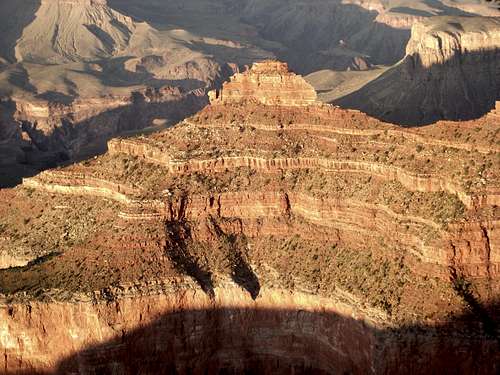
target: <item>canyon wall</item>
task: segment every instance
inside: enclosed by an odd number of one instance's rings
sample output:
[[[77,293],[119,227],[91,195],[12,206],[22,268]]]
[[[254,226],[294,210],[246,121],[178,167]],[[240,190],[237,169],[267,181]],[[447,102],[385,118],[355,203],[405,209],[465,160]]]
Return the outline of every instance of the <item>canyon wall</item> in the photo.
[[[406,55],[413,58],[415,65],[420,65],[420,68],[424,70],[435,65],[442,65],[455,58],[460,57],[467,58],[467,55],[476,52],[485,52],[484,58],[493,60],[493,56],[488,57],[487,52],[493,52],[500,48],[500,21],[496,18],[471,18],[437,17],[438,18],[418,22],[413,26],[411,38],[408,43],[406,49]],[[478,56],[478,60],[482,59]]]
[[[302,374],[352,373],[419,374],[450,371],[450,362],[458,373],[492,374],[500,371],[496,296],[500,271],[500,236],[498,180],[495,155],[499,147],[489,139],[496,134],[496,125],[464,124],[439,124],[430,129],[405,131],[354,112],[316,104],[310,88],[284,64],[267,61],[236,77],[219,91],[211,94],[212,105],[179,125],[149,136],[109,141],[108,154],[24,179],[23,186],[0,196],[9,205],[9,220],[0,221],[2,261],[23,265],[20,243],[34,254],[32,262],[17,269],[0,269],[0,370],[6,373],[154,374],[159,373],[203,374],[208,372]],[[43,119],[54,110],[28,106],[33,116]],[[51,240],[45,247],[36,246],[46,238]],[[75,227],[77,232],[73,239],[68,232]]]
[[[5,138],[1,140],[4,146],[6,156],[13,160],[8,165],[23,162],[41,169],[53,166],[62,161],[95,155],[106,150],[106,141],[117,134],[136,131],[141,129],[155,126],[155,120],[165,125],[172,124],[180,120],[187,114],[191,114],[202,108],[207,102],[204,90],[184,92],[178,88],[165,87],[161,89],[146,89],[124,97],[110,97],[78,99],[68,104],[56,103],[44,101],[33,102],[15,98],[8,102],[0,103],[6,117],[0,120],[0,127],[5,128]],[[1,159],[6,162],[4,155]]]
[[[163,165],[168,167],[171,173],[191,173],[197,171],[223,172],[229,168],[247,167],[266,172],[275,172],[285,170],[317,168],[332,172],[336,171],[364,173],[390,180],[398,181],[409,190],[427,192],[443,191],[457,195],[467,208],[479,207],[487,205],[497,205],[500,201],[500,195],[497,191],[486,192],[482,195],[470,195],[451,180],[427,174],[418,174],[399,167],[377,163],[362,162],[342,160],[334,160],[323,158],[278,158],[270,159],[250,156],[230,157],[202,160],[177,161],[167,153],[150,145],[132,140],[114,139],[107,144],[110,155],[127,154],[142,158],[146,161]]]
[[[344,372],[397,374],[403,369],[412,374],[424,374],[430,371],[448,371],[450,364],[459,372],[489,374],[498,370],[498,353],[494,339],[472,334],[461,336],[454,333],[452,325],[416,326],[411,334],[412,327],[398,329],[385,322],[383,317],[369,317],[374,313],[331,299],[324,299],[296,292],[264,289],[255,301],[239,288],[226,284],[223,289],[217,289],[214,299],[189,289],[167,294],[127,298],[110,296],[108,301],[51,303],[30,302],[29,304],[5,303],[0,307],[0,342],[3,348],[0,365],[5,374],[28,373],[69,373],[90,374],[98,372],[120,374],[172,372],[183,374],[203,374],[207,372],[227,371],[231,373],[250,371],[284,374],[291,373],[322,374]]]
[[[495,220],[484,222],[461,221],[444,226],[435,220],[394,212],[387,206],[342,199],[316,198],[306,193],[294,192],[234,192],[219,194],[201,194],[151,200],[140,199],[141,192],[126,186],[82,175],[45,172],[37,178],[24,180],[24,186],[54,193],[105,197],[124,204],[117,217],[126,220],[145,222],[151,220],[184,221],[198,223],[201,237],[205,236],[203,229],[204,218],[237,218],[241,225],[228,229],[235,234],[243,234],[251,238],[275,235],[290,237],[297,233],[298,228],[280,220],[284,218],[300,218],[311,226],[331,230],[346,246],[370,248],[381,241],[388,245],[406,249],[408,266],[416,273],[445,279],[449,279],[449,268],[452,267],[466,277],[479,278],[497,278],[500,273],[500,222]],[[312,236],[317,240],[320,233],[316,230]],[[307,237],[307,228],[299,235]],[[394,238],[390,233],[399,233]]]
[[[433,17],[415,24],[412,29],[411,37],[406,49],[406,56],[401,62],[361,89],[336,101],[340,105],[359,109],[371,115],[386,121],[407,125],[420,125],[433,123],[441,119],[460,120],[478,118],[487,113],[495,103],[500,94],[498,82],[500,82],[500,21],[495,17]]]

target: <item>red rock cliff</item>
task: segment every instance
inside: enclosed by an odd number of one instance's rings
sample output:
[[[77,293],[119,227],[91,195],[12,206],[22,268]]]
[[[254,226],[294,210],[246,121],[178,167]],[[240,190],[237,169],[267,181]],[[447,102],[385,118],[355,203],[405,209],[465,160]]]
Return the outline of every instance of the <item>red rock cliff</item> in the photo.
[[[225,83],[221,90],[212,91],[209,96],[212,104],[219,103],[240,103],[247,100],[254,101],[267,105],[296,106],[306,106],[316,103],[316,93],[313,87],[300,77],[289,71],[287,64],[276,61],[264,61],[255,64],[246,72],[233,76],[230,82]]]

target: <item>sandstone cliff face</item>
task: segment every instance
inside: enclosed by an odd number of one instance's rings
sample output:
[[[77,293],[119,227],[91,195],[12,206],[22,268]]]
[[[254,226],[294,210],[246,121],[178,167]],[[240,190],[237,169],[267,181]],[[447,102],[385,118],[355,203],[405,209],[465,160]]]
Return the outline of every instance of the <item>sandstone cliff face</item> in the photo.
[[[412,30],[411,38],[406,48],[406,55],[415,59],[415,64],[419,64],[421,69],[431,68],[434,65],[443,65],[453,59],[462,58],[462,63],[467,64],[467,55],[475,53],[479,54],[484,53],[483,59],[489,58],[493,61],[494,55],[489,57],[487,53],[495,53],[500,47],[500,23],[498,19],[494,18],[466,18],[444,17],[436,17],[436,18],[423,21],[416,23]],[[461,60],[454,60],[457,63]]]
[[[309,87],[282,64],[267,61],[232,79],[204,110],[171,128],[153,134],[109,141],[107,154],[25,179],[21,187],[0,194],[0,224],[0,347],[3,372],[114,373],[120,374],[169,372],[186,373],[261,371],[265,373],[399,373],[403,367],[416,374],[448,369],[451,361],[460,372],[494,373],[498,371],[498,314],[495,302],[499,292],[500,255],[498,123],[492,114],[474,122],[445,122],[418,129],[404,129],[375,120],[359,112],[315,103]],[[34,108],[31,115],[43,118],[54,109]]]
[[[479,17],[434,17],[413,25],[411,38],[407,45],[406,56],[400,63],[360,90],[338,100],[339,104],[357,108],[369,114],[385,120],[401,124],[414,125],[428,124],[441,119],[461,120],[481,117],[489,111],[500,94],[499,88],[500,76],[499,54],[500,46],[500,22],[497,18]]]
[[[286,63],[275,61],[265,61],[254,64],[251,69],[243,73],[234,75],[230,81],[224,84],[221,90],[214,91],[210,93],[211,104],[215,104],[219,102],[223,104],[240,103],[247,101],[253,101],[267,105],[294,106],[307,106],[316,103],[316,93],[313,87],[311,86],[301,78],[290,72]]]
[[[180,294],[127,298],[107,304],[103,302],[93,304],[89,302],[54,304],[33,304],[28,308],[19,305],[1,306],[1,324],[3,355],[0,364],[3,371],[7,373],[38,371],[75,372],[86,374],[114,369],[114,373],[123,374],[138,372],[151,374],[166,368],[181,374],[219,371],[224,368],[238,372],[261,366],[265,370],[286,373],[295,366],[299,372],[310,370],[327,373],[341,369],[368,370],[374,338],[362,321],[363,312],[353,312],[349,306],[280,291],[263,291],[261,298],[255,302],[238,288],[227,284],[215,301],[191,291]],[[42,327],[45,333],[40,335]],[[313,344],[316,350],[310,350]]]
[[[341,372],[376,374],[381,373],[398,374],[403,366],[410,374],[423,374],[434,371],[447,371],[450,361],[459,372],[494,373],[498,368],[498,353],[494,339],[466,338],[454,334],[452,326],[423,327],[413,333],[387,325],[382,317],[369,317],[370,312],[343,303],[280,290],[262,290],[260,297],[254,301],[239,288],[229,284],[222,289],[216,289],[217,297],[212,300],[191,290],[180,293],[119,298],[111,296],[109,301],[81,301],[77,303],[39,303],[2,305],[0,309],[0,328],[3,350],[0,365],[4,373],[67,373],[90,374],[98,372],[121,374],[172,372],[183,374],[217,373],[224,370],[233,373],[247,373],[251,371],[278,374],[296,373],[301,374],[331,374]]]
[[[231,217],[240,219],[240,225],[234,234],[241,233],[250,238],[278,234],[292,236],[298,233],[307,237],[307,233],[300,233],[301,229],[294,228],[279,222],[279,218],[291,215],[312,225],[336,231],[339,240],[357,247],[364,241],[368,243],[382,241],[388,246],[403,247],[407,253],[407,263],[414,272],[432,277],[449,278],[449,267],[455,267],[464,277],[485,278],[496,278],[500,275],[499,222],[459,222],[444,229],[437,221],[407,214],[398,214],[385,205],[357,202],[353,200],[319,199],[305,193],[260,191],[186,196],[181,200],[147,200],[135,198],[145,193],[123,185],[114,184],[103,180],[59,172],[24,181],[24,186],[54,193],[108,198],[126,205],[116,214],[120,219],[135,221],[164,220],[170,221],[185,220],[202,223],[205,217],[225,218]],[[204,173],[217,171],[208,164],[197,170]],[[433,239],[424,239],[423,234],[430,231]],[[390,237],[393,232],[400,233],[397,238]],[[228,164],[224,164],[223,169],[233,168]],[[307,168],[315,168],[309,163]],[[192,230],[202,230],[193,226]],[[193,173],[186,170],[181,173]],[[8,259],[4,266],[9,266]]]

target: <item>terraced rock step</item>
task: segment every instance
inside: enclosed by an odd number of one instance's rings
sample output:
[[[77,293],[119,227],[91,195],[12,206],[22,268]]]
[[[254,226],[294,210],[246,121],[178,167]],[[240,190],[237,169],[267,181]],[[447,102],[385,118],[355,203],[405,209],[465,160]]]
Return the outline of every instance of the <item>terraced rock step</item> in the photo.
[[[223,370],[236,373],[251,370],[276,373],[399,373],[402,367],[418,374],[448,368],[451,362],[461,371],[496,371],[498,324],[495,301],[500,292],[500,191],[499,124],[491,114],[477,121],[440,123],[417,129],[399,128],[359,113],[316,103],[308,85],[281,63],[268,61],[232,78],[203,110],[175,126],[153,134],[110,140],[107,154],[27,178],[19,188],[0,192],[0,262],[0,330],[6,346],[0,365],[9,371],[40,372],[155,372],[199,373]]]

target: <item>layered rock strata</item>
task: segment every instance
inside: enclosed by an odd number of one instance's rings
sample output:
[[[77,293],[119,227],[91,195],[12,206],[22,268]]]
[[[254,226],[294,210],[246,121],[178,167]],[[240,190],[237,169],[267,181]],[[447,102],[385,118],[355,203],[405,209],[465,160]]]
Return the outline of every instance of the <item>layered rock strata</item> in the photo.
[[[223,104],[240,103],[244,101],[254,101],[266,105],[297,106],[307,106],[315,103],[317,97],[314,88],[311,86],[300,77],[289,71],[287,64],[277,61],[262,61],[264,62],[255,63],[252,68],[243,73],[234,75],[230,81],[224,84],[221,90],[212,91],[209,95],[210,100],[212,104],[219,103]]]
[[[481,373],[494,373],[498,358],[495,340],[477,338],[468,342],[445,326],[438,326],[410,334],[389,325],[380,317],[374,318],[371,313],[331,299],[323,299],[300,293],[291,294],[287,291],[263,290],[260,299],[253,301],[233,285],[225,285],[214,301],[193,291],[135,298],[126,297],[116,301],[93,303],[86,301],[56,304],[32,303],[28,309],[21,306],[11,306],[1,312],[0,328],[3,333],[4,354],[0,360],[1,368],[8,373],[18,370],[35,373],[44,373],[40,369],[57,373],[89,373],[100,372],[129,373],[133,372],[156,373],[166,371],[187,374],[217,373],[223,370],[235,373],[254,371],[283,374],[290,373],[326,374],[352,370],[357,373],[399,373],[402,363],[411,374],[439,370],[447,371],[450,361],[466,364],[459,369],[467,372],[481,369]],[[14,336],[19,329],[24,330],[21,337]],[[45,336],[38,335],[43,328]],[[435,339],[428,338],[434,333]]]
[[[417,273],[449,279],[449,267],[456,267],[464,276],[479,278],[500,276],[500,250],[498,244],[500,221],[496,220],[484,222],[479,221],[457,222],[444,227],[436,220],[395,212],[389,206],[345,199],[316,198],[306,193],[261,192],[257,193],[248,191],[203,195],[191,195],[182,200],[146,200],[134,198],[145,192],[136,191],[126,186],[114,184],[96,179],[57,175],[42,182],[32,179],[26,180],[24,186],[61,194],[95,196],[116,200],[125,206],[116,214],[121,219],[135,221],[163,220],[172,221],[182,219],[194,222],[204,218],[240,218],[239,226],[231,229],[250,238],[277,234],[292,236],[297,233],[297,229],[279,222],[279,218],[293,215],[311,225],[334,231],[338,239],[353,246],[359,246],[363,239],[368,243],[379,241],[407,250],[407,264]],[[393,232],[399,233],[399,237],[390,239]]]
[[[495,373],[498,369],[498,314],[495,302],[500,291],[500,242],[498,121],[492,116],[469,122],[443,122],[417,129],[402,129],[359,113],[314,103],[296,103],[288,80],[277,80],[270,86],[255,84],[268,77],[289,76],[282,64],[266,62],[245,74],[257,76],[240,100],[232,79],[228,102],[223,95],[192,117],[163,132],[110,141],[105,155],[25,179],[21,187],[0,192],[0,257],[5,263],[0,271],[2,368],[7,372],[154,373],[161,371],[185,373],[262,371],[276,373],[398,373],[403,364],[414,374],[443,369],[452,361],[461,372]],[[298,95],[306,88],[299,76],[292,76]]]
[[[401,62],[358,91],[338,100],[337,103],[361,110],[384,120],[407,125],[429,124],[441,119],[460,120],[478,118],[487,113],[494,104],[499,95],[500,67],[499,63],[500,37],[500,21],[495,17],[433,17],[414,24],[411,36],[406,49],[406,55]]]
[[[44,101],[36,101],[14,98],[10,102],[0,103],[0,108],[5,111],[4,119],[0,119],[0,126],[5,128],[5,133],[0,145],[0,154],[5,165],[14,165],[18,163],[26,163],[41,169],[49,167],[70,159],[74,160],[105,151],[107,139],[118,134],[156,127],[158,122],[164,126],[172,124],[181,119],[186,113],[194,113],[207,103],[204,90],[183,91],[178,88],[166,87],[161,89],[148,89],[136,92],[129,96],[117,96],[77,99],[67,104]],[[11,157],[5,159],[4,154]],[[0,181],[1,187],[4,181]]]

